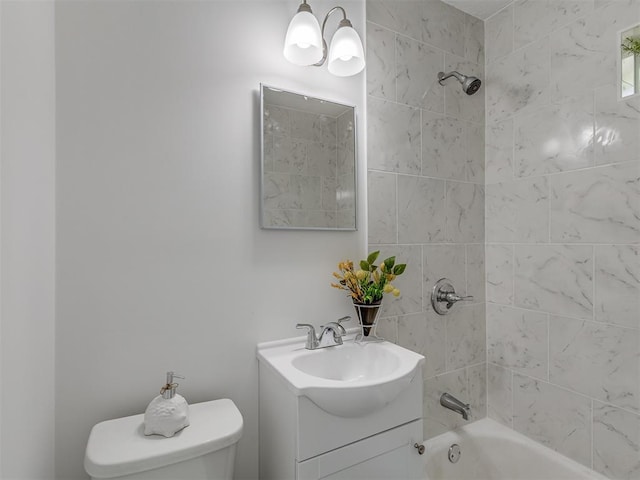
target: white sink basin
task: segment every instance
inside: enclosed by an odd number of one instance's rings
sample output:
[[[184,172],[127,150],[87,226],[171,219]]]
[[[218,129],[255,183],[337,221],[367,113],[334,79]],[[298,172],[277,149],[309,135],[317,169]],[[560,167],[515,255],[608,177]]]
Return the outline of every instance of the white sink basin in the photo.
[[[398,352],[394,352],[382,343],[372,344],[362,344],[348,343],[340,346],[314,350],[308,350],[292,358],[291,363],[293,367],[308,375],[330,380],[335,380],[343,382],[374,381],[378,379],[387,377],[400,367],[400,359]]]
[[[345,340],[344,345],[312,350],[304,349],[305,340],[301,337],[296,339],[258,344],[258,358],[261,364],[273,370],[284,379],[291,391],[298,396],[305,396],[328,413],[343,417],[355,417],[364,416],[383,408],[396,398],[420,372],[425,357],[389,342],[369,343],[356,344],[352,339]]]

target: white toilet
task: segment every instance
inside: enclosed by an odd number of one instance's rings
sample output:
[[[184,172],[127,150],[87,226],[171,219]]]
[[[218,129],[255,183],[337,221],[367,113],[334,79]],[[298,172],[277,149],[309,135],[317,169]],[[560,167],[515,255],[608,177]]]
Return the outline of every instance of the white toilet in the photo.
[[[90,433],[85,456],[85,470],[93,479],[114,478],[125,480],[196,480],[232,480],[236,446],[242,434],[243,418],[235,405],[229,398],[189,405],[190,425],[170,438],[154,435],[144,436],[143,414],[102,422],[94,426]]]

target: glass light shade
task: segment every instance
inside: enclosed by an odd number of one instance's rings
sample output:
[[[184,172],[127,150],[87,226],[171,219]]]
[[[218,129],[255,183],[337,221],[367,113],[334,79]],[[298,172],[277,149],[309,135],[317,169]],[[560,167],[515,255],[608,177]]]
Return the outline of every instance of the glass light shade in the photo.
[[[305,11],[299,11],[293,18],[290,23],[287,31],[283,53],[286,59],[292,63],[303,66],[313,65],[321,60],[323,55],[323,48],[321,32],[318,21],[312,13]]]
[[[346,26],[342,26],[336,31],[332,39],[328,55],[328,69],[331,74],[338,76],[349,76],[357,74],[365,68],[364,52],[361,40],[357,32],[352,27]]]

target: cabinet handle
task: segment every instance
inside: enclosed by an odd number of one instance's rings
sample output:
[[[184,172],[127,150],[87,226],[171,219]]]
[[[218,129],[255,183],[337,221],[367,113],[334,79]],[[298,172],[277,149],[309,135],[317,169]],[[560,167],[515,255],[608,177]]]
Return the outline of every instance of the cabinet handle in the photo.
[[[425,449],[424,445],[416,443],[415,442],[414,446],[418,451],[419,455],[423,455],[425,451]]]

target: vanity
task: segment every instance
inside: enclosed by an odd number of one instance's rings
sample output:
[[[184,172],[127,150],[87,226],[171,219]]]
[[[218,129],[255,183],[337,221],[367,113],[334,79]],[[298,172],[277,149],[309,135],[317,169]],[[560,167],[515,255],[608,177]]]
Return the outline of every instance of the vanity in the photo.
[[[387,341],[355,343],[352,336],[341,345],[314,350],[306,350],[304,337],[259,344],[257,351],[259,363],[259,398],[260,478],[277,480],[292,479],[302,480],[321,479],[343,480],[368,479],[423,479],[424,466],[417,447],[423,440],[422,415],[422,368],[424,357]]]

